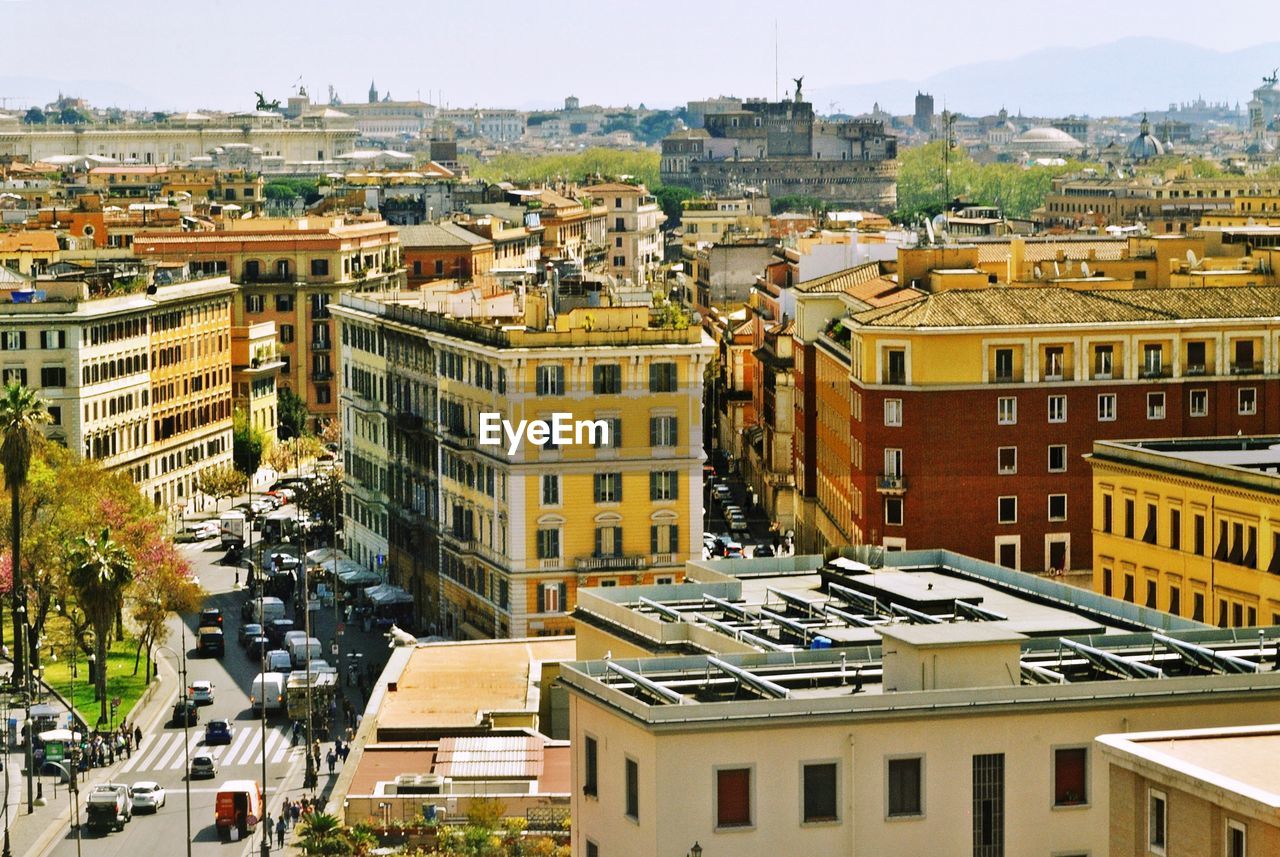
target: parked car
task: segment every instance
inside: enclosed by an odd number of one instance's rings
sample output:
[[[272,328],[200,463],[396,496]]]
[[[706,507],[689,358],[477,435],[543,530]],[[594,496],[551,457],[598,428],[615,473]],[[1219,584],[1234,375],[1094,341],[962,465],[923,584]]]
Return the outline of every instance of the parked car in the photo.
[[[214,686],[212,682],[207,680],[197,680],[192,682],[189,688],[189,695],[192,702],[198,705],[203,704],[212,704],[214,700]]]
[[[191,759],[189,774],[190,779],[203,778],[214,778],[217,774],[217,769],[214,759],[208,755],[197,755]]]
[[[225,652],[225,642],[224,635],[221,629],[217,627],[201,627],[198,634],[197,645],[197,651],[203,655],[221,658]]]
[[[222,719],[210,720],[205,729],[204,744],[208,746],[231,743],[234,735],[234,727],[228,720]]]
[[[246,646],[255,637],[263,635],[263,627],[257,623],[247,622],[240,625],[237,633],[239,645]]]
[[[774,557],[776,554],[774,547],[768,543],[763,543],[756,546],[753,552],[753,556],[757,558],[763,558]]]
[[[250,638],[246,644],[246,656],[255,661],[262,659],[266,651],[270,650],[272,644],[268,638],[262,635],[258,635]]]
[[[206,608],[201,611],[198,624],[198,627],[221,627],[223,623],[222,611],[218,608]]]
[[[712,487],[712,493],[715,498],[722,502],[728,501],[732,496],[732,492],[726,484],[722,483],[715,483]]]
[[[275,619],[266,623],[265,628],[265,635],[278,647],[283,647],[285,638],[287,634],[295,630],[296,625],[292,620],[284,619]]]
[[[199,721],[199,712],[194,702],[189,699],[181,699],[174,703],[171,721],[174,726],[189,726],[196,725]]]
[[[726,558],[740,558],[744,556],[742,545],[736,541],[730,540],[724,544],[722,556]]]
[[[154,781],[140,781],[133,784],[130,790],[134,812],[148,811],[153,813],[157,812],[159,808],[164,806],[166,801],[166,789]]]

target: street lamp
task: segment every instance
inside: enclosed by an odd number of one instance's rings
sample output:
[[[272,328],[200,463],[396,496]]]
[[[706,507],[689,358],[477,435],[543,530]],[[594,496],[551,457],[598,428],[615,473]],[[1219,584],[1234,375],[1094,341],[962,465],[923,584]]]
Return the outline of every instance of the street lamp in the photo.
[[[688,852],[689,857],[702,857],[703,850],[697,840]]]
[[[80,738],[85,733],[77,730],[82,724],[75,707],[74,682],[76,671],[75,655],[76,651],[76,644],[73,640],[67,647],[71,658],[70,671],[70,731],[72,735],[70,755],[66,757],[70,768],[56,762],[49,763],[61,769],[68,777],[68,795],[73,817],[72,827],[76,832],[76,845],[77,857],[81,854],[82,827],[79,816],[78,795],[79,791],[77,775],[79,758]],[[51,649],[50,657],[56,663],[57,656]]]
[[[261,738],[263,750],[262,755],[262,796],[263,806],[266,807],[267,773],[267,755],[266,751],[267,733],[267,710],[266,655],[267,647],[263,644],[260,648],[260,683],[261,705]],[[263,604],[265,581],[259,573],[258,578],[258,616],[260,624],[265,618]],[[262,857],[268,857],[270,850],[270,831],[266,829],[265,819],[266,814],[264,811],[262,824],[264,831],[261,847]]]
[[[185,705],[182,710],[184,743],[184,760],[185,770],[184,783],[186,803],[186,854],[191,857],[192,852],[191,809],[190,774],[190,745],[189,734],[190,714]],[[180,655],[167,646],[158,646],[156,650],[167,652],[175,658],[179,665],[180,692],[184,701],[187,697],[186,642],[185,635],[186,626],[184,621],[181,625],[182,651]]]
[[[9,827],[9,802],[10,780],[6,771],[5,775],[4,800],[4,828],[3,849],[0,853],[3,857],[12,857]],[[10,689],[3,692],[3,697],[6,725],[7,729],[8,714],[12,707],[14,702],[18,702],[19,707],[25,705],[25,695]],[[4,742],[5,750],[5,763],[8,764],[8,742],[6,733]]]
[[[27,784],[27,796],[28,814],[33,814],[35,805],[34,790],[35,771],[34,773],[34,729],[31,720],[31,700],[33,692],[31,684],[30,657],[22,658],[23,668],[23,675],[15,679],[15,686],[20,686],[24,691],[26,737],[25,738],[25,753]],[[15,615],[19,618],[23,639],[20,644],[24,649],[29,641],[25,597],[25,593],[15,610]],[[21,681],[21,685],[17,685],[16,681]]]
[[[61,770],[68,777],[68,798],[73,817],[72,826],[76,833],[76,851],[77,857],[81,856],[81,826],[79,818],[78,789],[75,772],[76,765],[73,758],[70,763],[70,768],[58,762],[47,761],[46,763]],[[73,731],[73,735],[80,734]],[[55,784],[55,796],[56,794],[56,782]],[[73,741],[73,745],[77,743]]]

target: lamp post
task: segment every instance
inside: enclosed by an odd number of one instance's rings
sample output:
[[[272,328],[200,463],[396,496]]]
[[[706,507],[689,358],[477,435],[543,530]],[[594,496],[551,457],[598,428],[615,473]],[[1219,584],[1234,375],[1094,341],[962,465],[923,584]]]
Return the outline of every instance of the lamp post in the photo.
[[[25,714],[25,752],[28,814],[33,813],[35,804],[34,791],[35,774],[34,769],[34,729],[31,719],[31,705],[32,693],[30,663],[30,657],[23,659],[23,675],[16,678],[24,692]],[[19,619],[23,640],[18,644],[24,647],[29,640],[25,598],[24,594],[14,612]]]
[[[261,712],[262,770],[262,785],[263,805],[266,806],[267,774],[267,756],[266,752],[267,730],[267,710],[266,655],[267,647],[263,644],[260,648],[260,676]],[[265,583],[259,568],[258,583],[258,610],[260,623],[265,617],[263,602]],[[271,832],[266,829],[265,819],[263,822],[264,832],[261,844],[261,851],[262,857],[268,857],[270,850],[270,840]]]
[[[187,857],[191,857],[192,851],[190,771],[190,744],[189,735],[190,713],[184,705],[183,711],[184,758],[185,774],[184,778],[186,825],[186,851]],[[180,687],[181,698],[185,701],[187,697],[186,640],[185,635],[186,625],[182,622],[181,643],[182,651],[180,655],[167,646],[158,646],[156,650],[167,652],[175,658],[179,665]]]
[[[85,733],[78,731],[82,724],[75,708],[74,683],[76,672],[76,644],[74,640],[67,646],[71,661],[69,674],[70,678],[70,731],[72,735],[70,752],[66,757],[67,765],[51,763],[63,770],[68,779],[68,794],[72,815],[72,826],[76,833],[76,847],[77,857],[81,854],[82,826],[79,819],[78,786],[78,769],[80,738]],[[57,656],[51,649],[50,656],[51,660],[56,662]]]
[[[10,780],[7,769],[5,775],[4,800],[4,829],[3,848],[0,852],[0,857],[12,857],[9,827],[9,810]],[[19,707],[25,704],[21,693],[11,689],[4,691],[5,728],[7,729],[8,715],[12,708],[15,701],[19,703]],[[5,749],[5,764],[8,764],[9,746],[6,733],[4,745]]]
[[[61,763],[50,761],[46,763],[60,769],[68,777],[68,799],[73,818],[72,826],[76,833],[76,851],[77,857],[81,856],[81,825],[79,820],[78,801],[78,790],[75,772],[75,762],[73,758],[69,762],[70,767]],[[56,795],[56,782],[55,784],[55,797]]]

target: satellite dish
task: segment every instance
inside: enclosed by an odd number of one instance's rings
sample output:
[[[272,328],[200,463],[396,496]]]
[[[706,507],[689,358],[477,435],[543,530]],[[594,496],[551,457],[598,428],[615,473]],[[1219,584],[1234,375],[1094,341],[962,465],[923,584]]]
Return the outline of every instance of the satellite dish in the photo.
[[[932,223],[932,222],[926,219],[925,224],[926,229],[929,239],[929,243],[932,244],[936,243],[936,238]]]
[[[700,313],[695,311],[692,315],[692,324],[696,325],[700,324],[702,320],[702,317]]]
[[[1081,262],[1081,272],[1083,277],[1087,278],[1091,276],[1089,267],[1086,262]]]
[[[1198,267],[1199,261],[1191,248],[1186,251],[1186,256],[1188,264],[1193,268]]]
[[[1033,269],[1034,273],[1034,276],[1037,280],[1043,278],[1043,273],[1040,265],[1036,264]]]

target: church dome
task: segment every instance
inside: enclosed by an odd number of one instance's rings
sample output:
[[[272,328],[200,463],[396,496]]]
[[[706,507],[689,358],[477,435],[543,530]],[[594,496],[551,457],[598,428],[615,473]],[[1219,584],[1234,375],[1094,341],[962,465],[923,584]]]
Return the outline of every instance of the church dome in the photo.
[[[1164,154],[1164,146],[1155,136],[1150,133],[1150,125],[1144,113],[1138,136],[1129,143],[1126,152],[1127,157],[1132,160],[1144,160]]]
[[[1083,150],[1084,146],[1080,141],[1060,129],[1047,126],[1039,126],[1030,129],[1014,138],[1010,145],[1032,154],[1074,154]]]

